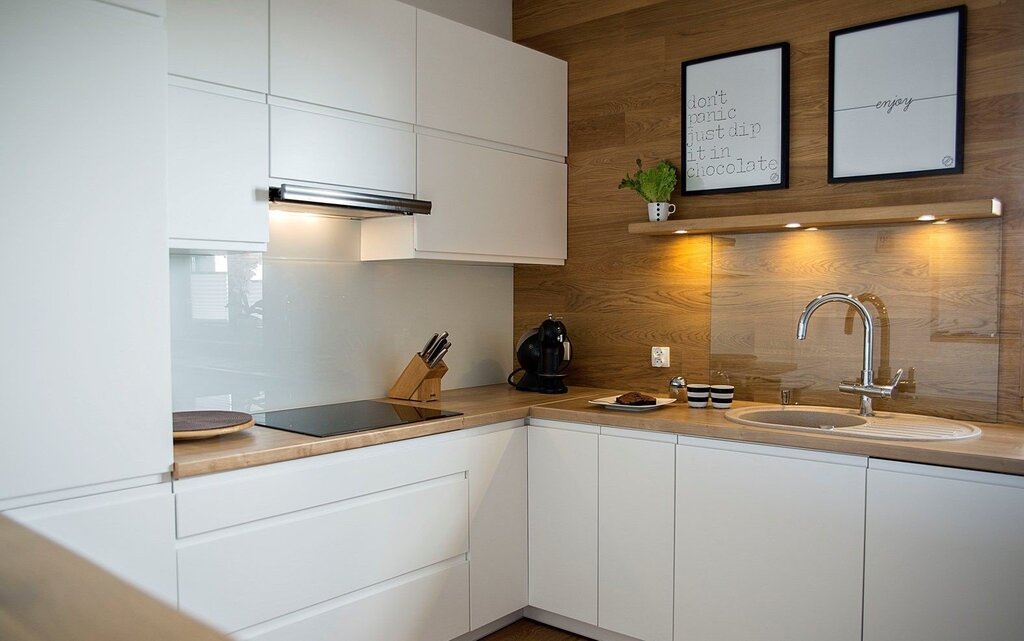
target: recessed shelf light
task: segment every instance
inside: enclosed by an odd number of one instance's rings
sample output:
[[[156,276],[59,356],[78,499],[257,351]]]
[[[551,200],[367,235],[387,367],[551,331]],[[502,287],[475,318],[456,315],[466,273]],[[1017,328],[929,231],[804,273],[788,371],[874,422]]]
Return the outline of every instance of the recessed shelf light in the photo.
[[[944,219],[940,220],[936,220],[931,224],[940,225],[944,225],[949,223],[949,219]]]
[[[680,230],[676,230],[672,233],[677,234],[687,234],[689,230],[681,229]]]
[[[791,222],[786,224],[785,223],[785,227],[790,229],[794,229],[802,227],[801,223],[797,222]]]
[[[804,230],[806,231],[818,231],[819,228],[815,227],[809,227]]]
[[[918,221],[927,222],[934,221],[936,220],[936,216],[929,214],[924,214],[926,215],[922,215],[917,218]]]

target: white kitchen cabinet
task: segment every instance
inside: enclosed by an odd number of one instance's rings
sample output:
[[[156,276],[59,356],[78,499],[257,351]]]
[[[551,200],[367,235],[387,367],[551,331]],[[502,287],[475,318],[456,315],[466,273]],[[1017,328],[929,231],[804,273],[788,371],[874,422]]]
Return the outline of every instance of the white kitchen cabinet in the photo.
[[[1012,476],[871,459],[868,471],[865,567],[864,641],[963,641],[1006,641],[1024,638],[1024,477]]]
[[[268,108],[263,95],[198,82],[172,78],[168,90],[167,173],[170,187],[167,203],[169,245],[172,249],[209,250],[265,251],[269,236],[269,213],[267,197],[268,157]]]
[[[416,93],[416,10],[411,6],[392,0],[270,0],[270,93],[277,96],[408,123],[415,123]]]
[[[363,221],[361,254],[363,260],[430,258],[460,261],[508,263],[563,264],[566,257],[566,214],[567,210],[566,167],[563,163],[458,141],[426,135],[417,135],[416,196],[434,203],[430,216],[400,217]]]
[[[0,386],[3,391],[6,427],[0,431],[0,503],[41,501],[39,494],[165,474],[172,463],[167,238],[165,210],[165,37],[162,19],[99,2],[44,0],[6,0],[0,4],[0,104],[0,170],[12,188],[4,195],[4,229],[0,237],[0,284],[6,313],[0,315],[0,334],[4,339]]]
[[[467,439],[470,494],[470,548],[471,628],[476,629],[522,608],[528,604],[528,587],[527,434],[525,425]]]
[[[269,62],[268,58],[269,0],[167,0],[168,73],[261,93],[268,93]]]
[[[416,121],[418,125],[536,150],[563,157],[567,155],[567,63],[563,61],[512,42],[421,10],[418,14],[416,61]]]
[[[275,182],[298,181],[372,190],[413,194],[416,190],[416,139],[411,126],[368,118],[324,108],[271,98],[270,117],[270,175]]]
[[[174,508],[170,482],[14,509],[3,514],[29,527],[135,586],[173,606],[177,605],[177,594],[174,531]]]
[[[866,458],[776,447],[681,437],[676,456],[676,574],[674,638],[678,641],[821,641],[860,641],[861,628]]]
[[[478,628],[527,605],[526,428],[520,420],[421,438],[181,480],[175,483],[181,609],[223,630],[253,639],[324,638],[333,629],[346,630],[345,638],[409,641],[446,641],[469,631]],[[360,617],[386,618],[375,623]]]
[[[675,509],[674,492],[676,439],[674,435],[643,431],[602,428],[599,451],[599,494],[598,627],[648,641],[672,641],[673,625],[673,574]]]
[[[598,480],[599,436],[597,427],[547,421],[531,421],[528,437],[529,511],[529,604],[535,607],[593,625],[598,624]]]
[[[178,545],[180,608],[229,633],[464,554],[468,551],[468,491],[466,475],[462,473],[279,517],[231,531],[196,537]],[[468,602],[464,606],[468,632]]]
[[[453,562],[439,564],[310,608],[305,611],[247,629],[233,635],[235,639],[259,641],[451,641],[468,631],[466,605],[469,600],[468,563],[464,558]]]

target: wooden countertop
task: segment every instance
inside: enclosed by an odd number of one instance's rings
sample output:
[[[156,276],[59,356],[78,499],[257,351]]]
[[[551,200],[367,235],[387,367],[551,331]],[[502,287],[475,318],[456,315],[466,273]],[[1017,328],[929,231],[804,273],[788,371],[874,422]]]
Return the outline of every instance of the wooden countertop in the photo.
[[[622,391],[580,387],[570,388],[569,394],[556,396],[519,392],[504,384],[444,391],[439,402],[425,403],[394,401],[406,404],[463,412],[462,416],[329,438],[317,438],[259,427],[211,439],[177,443],[174,448],[174,478],[181,478],[299,458],[469,428],[504,421],[532,417],[665,432],[677,434],[864,455],[879,458],[1020,475],[1024,475],[1024,426],[977,423],[984,432],[980,437],[963,441],[931,442],[888,441],[744,426],[727,421],[722,410],[690,408],[680,403],[649,412],[633,413],[605,409],[586,403],[590,399],[616,394]],[[735,407],[760,404],[737,401]]]
[[[62,641],[73,639],[80,641],[111,641],[144,639],[158,641],[223,641],[227,638],[136,589],[82,558],[0,514],[0,608],[0,639],[7,641]]]
[[[521,392],[504,383],[486,386],[443,391],[441,401],[431,402],[400,401],[393,399],[381,399],[394,403],[461,412],[461,416],[333,437],[319,438],[256,426],[238,433],[207,439],[174,443],[173,475],[176,479],[306,457],[481,426],[493,423],[524,418],[529,415],[530,409],[540,404],[582,396],[593,398],[600,396],[601,389],[573,387],[566,396]]]

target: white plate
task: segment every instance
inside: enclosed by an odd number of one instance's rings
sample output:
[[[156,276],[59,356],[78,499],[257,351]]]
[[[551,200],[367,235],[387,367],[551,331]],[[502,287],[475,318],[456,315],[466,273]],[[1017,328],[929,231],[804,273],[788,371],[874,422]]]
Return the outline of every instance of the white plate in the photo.
[[[652,410],[673,403],[677,399],[656,397],[654,405],[624,405],[615,403],[617,396],[610,396],[588,401],[589,403],[612,409],[635,412]]]

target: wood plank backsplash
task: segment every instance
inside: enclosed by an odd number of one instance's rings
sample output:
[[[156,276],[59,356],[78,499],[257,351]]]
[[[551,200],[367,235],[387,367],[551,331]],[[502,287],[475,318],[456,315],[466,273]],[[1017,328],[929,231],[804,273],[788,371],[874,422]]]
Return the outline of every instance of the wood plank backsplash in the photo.
[[[843,307],[830,305],[816,314],[804,343],[795,342],[796,316],[811,297],[826,291],[872,292],[884,302],[891,319],[888,359],[892,367],[915,367],[916,395],[890,407],[1022,423],[1022,302],[1024,279],[1024,1],[968,0],[965,174],[829,185],[827,181],[828,37],[829,31],[952,5],[938,0],[795,1],[755,0],[720,2],[625,0],[513,0],[515,41],[569,61],[569,205],[568,260],[564,267],[516,266],[514,336],[539,323],[550,312],[563,317],[575,346],[569,384],[663,390],[674,374],[705,381],[724,370],[737,385],[739,398],[773,401],[781,386],[796,389],[804,402],[855,405],[854,399],[833,391],[839,379],[853,377],[859,368],[861,329],[845,334]],[[791,45],[790,188],[780,190],[672,198],[685,218],[937,202],[999,197],[1005,206],[1002,221],[714,237],[649,237],[628,235],[627,224],[647,219],[645,207],[634,193],[615,189],[636,158],[681,162],[680,64],[686,60],[782,41]],[[653,344],[672,347],[672,368],[651,369],[648,355]]]

